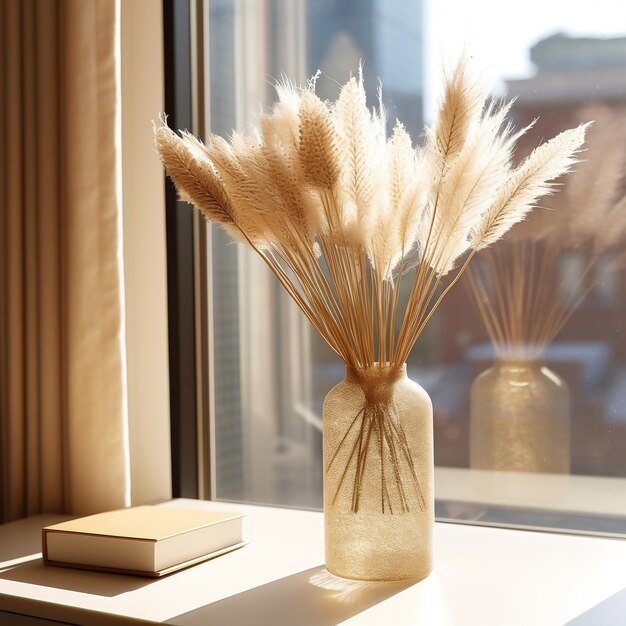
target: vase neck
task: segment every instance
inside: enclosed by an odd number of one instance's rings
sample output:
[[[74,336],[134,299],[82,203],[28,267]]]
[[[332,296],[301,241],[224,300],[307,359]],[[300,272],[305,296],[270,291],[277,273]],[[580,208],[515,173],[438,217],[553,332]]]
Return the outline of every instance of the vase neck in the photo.
[[[495,360],[498,361],[514,363],[544,363],[544,358],[545,346],[541,344],[532,344],[494,344],[495,354]]]
[[[367,367],[354,367],[346,364],[346,376],[361,379],[367,377],[395,377],[399,378],[406,375],[407,369],[406,363],[400,364],[399,365],[387,363],[382,365],[377,362]]]
[[[545,361],[542,355],[534,358],[496,358],[495,363],[495,367],[502,370],[537,370],[543,368],[545,365]]]
[[[379,404],[387,402],[393,394],[393,388],[394,384],[401,380],[406,378],[406,363],[399,365],[392,365],[388,364],[382,365],[375,363],[374,365],[363,368],[358,368],[346,366],[346,381],[352,382],[358,384],[362,389],[369,404]]]

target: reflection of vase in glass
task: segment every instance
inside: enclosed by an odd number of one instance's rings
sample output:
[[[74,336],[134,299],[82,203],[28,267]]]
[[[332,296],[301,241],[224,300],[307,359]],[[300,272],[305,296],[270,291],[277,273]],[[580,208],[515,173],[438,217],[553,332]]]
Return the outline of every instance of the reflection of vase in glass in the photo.
[[[470,430],[470,464],[471,468],[511,471],[566,473],[570,472],[570,454],[569,391],[565,382],[539,360],[521,360],[500,360],[476,379],[471,387]]]
[[[346,378],[331,390],[325,399],[323,414],[324,498],[326,554],[326,567],[333,574],[347,578],[366,580],[389,580],[418,579],[427,576],[432,568],[432,534],[434,522],[432,414],[432,404],[426,392],[406,376],[406,365],[394,367],[377,365],[364,369],[347,368]]]

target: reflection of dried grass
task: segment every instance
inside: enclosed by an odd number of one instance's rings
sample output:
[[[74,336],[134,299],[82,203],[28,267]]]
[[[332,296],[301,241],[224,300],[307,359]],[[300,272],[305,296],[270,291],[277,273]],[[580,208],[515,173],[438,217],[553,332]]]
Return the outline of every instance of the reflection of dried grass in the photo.
[[[230,142],[213,135],[206,146],[187,133],[178,136],[163,124],[155,129],[157,147],[168,172],[180,191],[181,197],[197,206],[207,219],[218,222],[236,239],[250,244],[264,260],[319,333],[348,366],[361,369],[377,363],[402,364],[436,308],[467,266],[474,253],[498,240],[513,224],[524,217],[538,198],[553,189],[551,181],[569,170],[584,139],[585,124],[563,133],[540,146],[515,169],[510,162],[518,136],[506,119],[511,105],[485,104],[488,88],[470,74],[466,59],[462,59],[448,78],[435,124],[426,131],[425,149],[413,149],[410,138],[399,122],[387,140],[384,109],[368,110],[361,76],[349,80],[333,105],[321,101],[314,93],[314,80],[302,91],[287,85],[279,86],[279,100],[271,114],[262,116],[256,138],[233,135]],[[396,325],[401,277],[411,271],[413,283],[399,329]],[[442,276],[450,275],[450,284],[439,294]],[[467,252],[466,260],[457,267],[457,259]]]
[[[468,274],[468,280],[476,305],[497,355],[502,358],[517,359],[537,358],[553,340],[582,301],[591,287],[590,274],[594,263],[587,262],[581,273],[576,275],[574,288],[568,291],[559,283],[558,266],[560,251],[543,243],[527,240],[519,240],[484,253]]]
[[[563,188],[563,193],[551,201],[561,217],[559,227],[565,227],[565,232],[558,233],[553,229],[551,239],[553,243],[565,243],[569,246],[579,245],[586,246],[593,242],[594,253],[600,253],[615,242],[612,236],[606,239],[607,230],[623,236],[626,230],[626,221],[620,213],[615,211],[620,198],[624,196],[624,177],[626,170],[626,110],[615,111],[603,106],[583,107],[576,116],[580,119],[590,114],[595,123],[589,134],[584,161],[579,165],[577,176],[568,179]]]
[[[626,107],[611,109],[605,106],[591,106],[578,109],[575,116],[577,120],[594,119],[594,124],[588,133],[583,160],[578,164],[576,175],[561,182],[561,192],[542,201],[542,208],[533,212],[526,220],[516,225],[507,236],[507,242],[513,240],[545,240],[549,245],[564,249],[583,248],[587,253],[600,254],[623,241],[626,233]]]
[[[613,250],[626,240],[626,199],[624,175],[626,171],[626,125],[621,112],[597,106],[583,108],[578,113],[578,119],[595,118],[595,123],[588,136],[586,158],[578,167],[576,175],[568,179],[560,194],[550,199],[545,208],[534,212],[527,220],[517,225],[501,243],[480,255],[478,264],[470,271],[468,279],[478,310],[497,353],[500,357],[519,358],[536,357],[552,342],[593,286],[592,274],[599,257],[608,256],[614,270],[620,267],[623,254],[615,255]],[[583,260],[580,272],[568,276],[567,287],[560,282],[559,263],[571,251]]]

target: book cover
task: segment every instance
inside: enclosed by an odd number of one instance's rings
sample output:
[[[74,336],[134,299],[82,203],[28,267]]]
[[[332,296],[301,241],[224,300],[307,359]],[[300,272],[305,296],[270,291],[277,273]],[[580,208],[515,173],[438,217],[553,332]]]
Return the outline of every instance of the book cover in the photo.
[[[215,557],[245,545],[243,538],[242,514],[146,506],[140,506],[92,515],[42,528],[42,546],[44,563],[51,565],[65,566],[158,577]]]

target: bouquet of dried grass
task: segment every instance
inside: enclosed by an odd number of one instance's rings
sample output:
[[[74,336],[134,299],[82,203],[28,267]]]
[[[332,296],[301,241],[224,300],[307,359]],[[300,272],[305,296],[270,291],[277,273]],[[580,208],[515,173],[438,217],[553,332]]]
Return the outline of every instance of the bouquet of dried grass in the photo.
[[[321,101],[315,94],[315,79],[303,90],[284,85],[278,87],[279,101],[270,113],[261,117],[255,137],[233,134],[229,142],[213,135],[205,145],[184,131],[179,137],[163,124],[155,129],[157,148],[182,198],[194,204],[209,220],[219,223],[238,241],[246,242],[256,250],[315,328],[347,366],[346,379],[329,393],[324,403],[323,432],[326,565],[330,572],[350,579],[393,580],[424,577],[432,568],[433,486],[432,406],[426,392],[406,377],[404,362],[431,316],[478,251],[489,246],[529,212],[536,199],[551,189],[550,181],[569,170],[584,139],[585,125],[565,132],[538,148],[516,168],[510,163],[517,138],[527,129],[515,132],[507,119],[511,104],[487,102],[488,88],[473,78],[463,58],[449,76],[435,123],[427,129],[424,148],[416,148],[399,121],[388,139],[384,107],[368,110],[361,74],[344,85],[335,104]],[[405,280],[413,281],[407,302],[399,300],[400,285]]]
[[[424,148],[415,148],[400,121],[388,139],[384,107],[368,110],[361,74],[344,85],[336,103],[322,102],[315,94],[315,79],[301,90],[284,83],[277,88],[279,100],[270,114],[262,115],[255,136],[232,135],[229,141],[212,135],[205,145],[187,132],[177,135],[163,123],[155,128],[156,145],[167,171],[179,190],[180,197],[196,206],[208,220],[218,223],[237,241],[247,243],[256,250],[325,341],[350,368],[364,369],[377,363],[395,365],[404,363],[425,325],[476,252],[497,241],[512,225],[524,218],[538,198],[552,190],[551,181],[569,170],[584,140],[586,125],[567,131],[540,146],[516,168],[511,161],[516,140],[528,129],[515,132],[507,118],[511,103],[486,103],[488,88],[471,74],[463,58],[447,79],[435,123],[427,129]],[[397,328],[396,323],[401,281],[409,274],[413,284]],[[444,290],[439,289],[445,275],[451,276]]]
[[[623,255],[615,255],[614,251],[626,239],[626,200],[624,174],[626,170],[626,132],[620,116],[607,107],[584,107],[576,114],[579,119],[595,119],[594,126],[589,135],[587,145],[592,157],[581,163],[576,176],[569,179],[555,199],[518,226],[498,245],[483,252],[468,273],[468,282],[475,302],[497,356],[503,359],[538,359],[561,330],[594,286],[593,272],[600,258],[610,258],[611,270],[616,270],[623,261]],[[579,259],[582,265],[568,272],[564,285],[561,261],[569,256]]]

